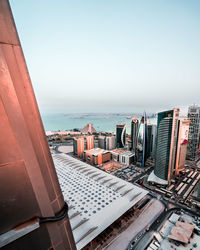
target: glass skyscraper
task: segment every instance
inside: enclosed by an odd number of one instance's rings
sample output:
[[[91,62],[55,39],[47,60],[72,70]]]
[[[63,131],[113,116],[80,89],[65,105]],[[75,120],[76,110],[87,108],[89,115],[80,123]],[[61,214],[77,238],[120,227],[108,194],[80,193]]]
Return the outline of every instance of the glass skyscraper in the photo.
[[[139,120],[135,118],[132,118],[131,125],[131,150],[134,152],[135,156],[135,163],[140,166],[144,167],[147,157],[147,119],[146,114],[145,112],[139,123]]]
[[[124,124],[119,124],[117,125],[116,126],[116,146],[117,148],[121,148],[125,147],[126,141],[126,125]]]
[[[170,182],[171,178],[175,173],[176,154],[177,138],[178,125],[179,113],[179,109],[175,108],[172,110],[166,111],[158,113],[157,127],[157,131],[156,154],[156,158],[154,171],[151,174],[148,179],[148,181],[154,182],[159,184],[166,185]]]
[[[190,106],[188,110],[188,117],[190,121],[189,132],[188,140],[187,155],[187,159],[191,160],[195,160],[197,155],[198,147],[199,143],[200,125],[200,107],[196,106]]]

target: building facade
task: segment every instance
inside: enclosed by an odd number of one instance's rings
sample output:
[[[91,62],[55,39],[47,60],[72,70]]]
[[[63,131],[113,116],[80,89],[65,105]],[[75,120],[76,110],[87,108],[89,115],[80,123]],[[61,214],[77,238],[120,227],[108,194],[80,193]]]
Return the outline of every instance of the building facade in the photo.
[[[41,249],[67,249],[72,250],[76,249],[71,227],[68,216],[68,210],[57,177],[54,164],[50,153],[37,103],[19,39],[9,3],[7,0],[1,0],[0,5],[0,73],[0,118],[1,116],[0,129],[1,133],[0,140],[0,242],[0,249],[5,250],[28,249],[30,250]],[[47,223],[48,220],[53,222]]]
[[[175,174],[178,175],[180,170],[181,171],[184,168],[185,164],[187,149],[188,140],[189,126],[189,119],[180,119],[178,122],[178,136],[177,141],[176,158],[176,167]]]
[[[111,160],[111,154],[110,152],[100,148],[94,148],[90,150],[85,150],[83,154],[83,158],[84,160],[92,165],[100,165]]]
[[[93,149],[94,147],[94,136],[86,136],[85,138],[86,142],[86,146],[87,150]]]
[[[138,133],[139,121],[138,119],[133,117],[131,121],[131,145],[130,150],[134,152],[135,154],[137,143],[137,137]]]
[[[156,145],[156,139],[157,131],[157,127],[156,125],[148,124],[147,127],[147,158],[150,157],[151,159],[155,159]]]
[[[87,136],[83,137],[75,138],[73,140],[73,151],[74,155],[76,155],[81,158],[83,157],[83,153],[85,149],[89,150],[94,148],[94,137],[92,136]]]
[[[178,131],[178,129],[179,109],[175,108],[172,110],[166,111],[158,113],[157,127],[157,131],[156,154],[156,158],[154,171],[151,174],[148,179],[148,181],[157,183],[162,185],[166,185],[171,182],[171,177],[175,174],[176,160],[177,135]]]
[[[147,120],[146,113],[144,113],[144,115],[141,119],[138,127],[137,138],[135,150],[135,158],[136,164],[142,167],[145,167],[145,163],[147,158]]]
[[[81,158],[85,149],[85,141],[83,137],[79,137],[81,138],[74,138],[73,143],[73,153],[79,157]]]
[[[193,105],[195,106],[190,106],[188,110],[188,118],[190,121],[189,133],[188,138],[187,156],[187,159],[190,160],[195,160],[197,155],[199,143],[200,127],[200,107]]]
[[[129,165],[133,163],[134,159],[134,153],[130,151],[125,151],[127,150],[117,148],[117,149],[112,150],[111,152],[112,156],[112,160],[116,162],[120,162],[118,163],[125,165]]]
[[[116,147],[119,148],[124,148],[126,143],[126,124],[119,124],[117,125],[116,126]]]
[[[115,144],[116,140],[115,136],[99,136],[98,139],[98,147],[106,150],[111,150],[115,148]]]

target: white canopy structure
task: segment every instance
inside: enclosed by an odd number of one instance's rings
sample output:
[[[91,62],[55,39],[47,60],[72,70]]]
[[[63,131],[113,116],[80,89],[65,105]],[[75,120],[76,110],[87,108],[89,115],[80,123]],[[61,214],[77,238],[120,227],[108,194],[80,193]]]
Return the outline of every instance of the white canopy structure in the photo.
[[[69,217],[77,249],[81,249],[85,246],[128,210],[145,196],[148,192],[148,191],[122,180],[116,177],[94,167],[85,163],[65,154],[54,154],[53,157],[54,162],[64,198],[67,202],[69,206]]]

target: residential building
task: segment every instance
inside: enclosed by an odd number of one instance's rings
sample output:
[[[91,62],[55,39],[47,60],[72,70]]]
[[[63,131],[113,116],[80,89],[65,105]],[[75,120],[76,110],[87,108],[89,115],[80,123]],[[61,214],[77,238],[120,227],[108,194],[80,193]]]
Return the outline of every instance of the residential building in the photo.
[[[86,146],[87,150],[93,149],[94,147],[94,136],[86,136],[85,138],[86,142]]]
[[[76,155],[81,158],[83,157],[83,153],[85,149],[89,150],[93,148],[94,148],[94,137],[92,136],[81,136],[83,137],[75,138],[74,137],[73,144],[73,153]]]
[[[74,138],[73,143],[73,153],[79,157],[82,157],[83,155],[83,153],[85,149],[85,142],[84,137],[79,137],[81,138]]]

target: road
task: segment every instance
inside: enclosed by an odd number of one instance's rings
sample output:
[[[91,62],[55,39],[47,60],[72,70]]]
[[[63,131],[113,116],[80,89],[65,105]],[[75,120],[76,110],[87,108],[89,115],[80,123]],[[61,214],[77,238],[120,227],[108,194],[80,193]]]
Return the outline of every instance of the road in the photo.
[[[165,206],[163,203],[156,199],[151,199],[151,200],[141,213],[138,216],[131,224],[126,230],[125,230],[116,238],[114,240],[109,246],[104,249],[109,250],[114,250],[112,249],[118,250],[122,250],[127,249],[128,245],[129,245],[130,239],[134,238],[146,231],[147,228],[151,225],[153,221],[157,220],[157,219],[161,213],[165,210]]]
[[[134,183],[141,178],[146,175],[149,175],[154,168],[155,167],[152,167],[148,169],[148,170],[141,174],[137,176],[132,180],[131,179],[130,183]]]

